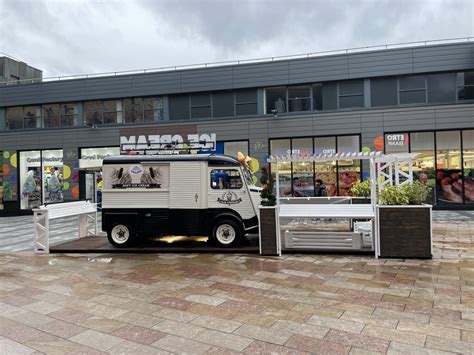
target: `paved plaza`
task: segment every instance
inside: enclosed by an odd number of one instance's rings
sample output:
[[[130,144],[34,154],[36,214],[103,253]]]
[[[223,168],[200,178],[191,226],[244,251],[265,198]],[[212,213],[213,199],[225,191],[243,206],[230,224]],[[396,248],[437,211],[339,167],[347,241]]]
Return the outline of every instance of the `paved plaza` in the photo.
[[[253,255],[211,254],[122,254],[34,255],[30,250],[0,253],[0,354],[163,354],[167,353],[212,354],[252,353],[275,354],[366,354],[370,353],[405,354],[431,354],[474,353],[474,219],[471,213],[436,212],[434,230],[434,260],[378,260],[368,256],[315,255],[285,255],[280,258]],[[26,217],[14,219],[0,219],[2,241],[12,241],[9,232],[18,235],[32,226]],[[75,225],[71,221],[57,228],[69,231]],[[8,229],[11,222],[16,228]]]

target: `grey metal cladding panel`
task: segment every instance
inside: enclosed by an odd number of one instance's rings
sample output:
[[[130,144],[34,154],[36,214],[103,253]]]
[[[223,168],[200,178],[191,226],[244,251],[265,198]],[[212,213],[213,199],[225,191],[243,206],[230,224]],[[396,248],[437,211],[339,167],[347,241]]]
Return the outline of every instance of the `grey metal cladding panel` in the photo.
[[[436,67],[444,68],[444,70],[453,70],[461,68],[465,68],[466,65],[474,67],[474,44],[459,46],[449,46],[441,48],[419,48],[414,51],[414,68],[417,70],[431,70],[431,68]]]
[[[394,51],[380,51],[360,53],[352,53],[348,54],[348,60],[349,66],[367,63],[377,63],[384,62],[388,63],[401,62],[411,63],[412,59],[412,48],[407,48],[405,49],[401,49]]]
[[[70,101],[79,101],[84,99],[84,95],[85,89],[84,80],[70,80],[72,81],[60,82],[48,82],[41,84],[42,95],[42,99],[44,103],[48,103]]]
[[[125,77],[107,78],[94,79],[90,79],[86,80],[85,85],[85,95],[86,99],[95,98],[104,98],[122,96],[129,96],[131,93],[131,79],[129,75]]]
[[[231,67],[227,67],[225,68],[212,68],[196,70],[189,70],[181,72],[181,79],[183,84],[186,83],[208,81],[224,79],[225,80],[232,79],[233,71]]]
[[[277,63],[269,63],[254,65],[246,65],[241,67],[235,66],[233,72],[234,79],[234,84],[236,87],[249,86],[258,86],[272,84],[284,84],[288,83],[288,62],[281,62]]]
[[[12,86],[4,87],[0,89],[0,106],[9,106],[21,104],[25,103],[28,104],[34,103],[38,103],[42,101],[41,96],[41,91],[39,85],[26,85],[24,86]]]
[[[166,94],[177,93],[181,92],[181,77],[179,72],[168,72],[164,73],[154,73],[138,75],[132,77],[132,96],[137,96],[153,94]]]

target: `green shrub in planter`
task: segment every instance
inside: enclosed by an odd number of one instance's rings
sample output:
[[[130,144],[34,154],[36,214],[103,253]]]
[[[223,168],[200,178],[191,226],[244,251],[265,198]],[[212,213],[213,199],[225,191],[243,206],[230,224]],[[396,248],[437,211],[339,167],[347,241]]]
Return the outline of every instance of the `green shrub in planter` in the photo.
[[[262,169],[262,174],[260,179],[261,187],[263,188],[260,193],[260,197],[262,198],[261,203],[262,206],[275,206],[276,204],[276,197],[273,193],[273,185],[269,178],[267,169],[263,168]]]
[[[398,186],[386,185],[383,190],[378,193],[378,198],[379,204],[384,205],[422,205],[426,200],[429,195],[431,188],[425,185],[416,180],[415,182]]]
[[[359,180],[352,186],[351,191],[355,197],[361,197],[370,198],[371,196],[371,187],[370,180],[365,180],[363,181]]]

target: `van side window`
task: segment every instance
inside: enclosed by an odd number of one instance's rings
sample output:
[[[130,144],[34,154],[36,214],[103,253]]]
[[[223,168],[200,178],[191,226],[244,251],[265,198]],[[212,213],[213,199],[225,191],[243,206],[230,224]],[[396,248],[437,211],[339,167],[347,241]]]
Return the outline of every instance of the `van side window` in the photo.
[[[240,174],[238,170],[229,169],[223,170],[225,169],[216,169],[211,171],[210,177],[211,183],[211,188],[219,190],[226,189],[238,189],[242,188],[243,184]]]

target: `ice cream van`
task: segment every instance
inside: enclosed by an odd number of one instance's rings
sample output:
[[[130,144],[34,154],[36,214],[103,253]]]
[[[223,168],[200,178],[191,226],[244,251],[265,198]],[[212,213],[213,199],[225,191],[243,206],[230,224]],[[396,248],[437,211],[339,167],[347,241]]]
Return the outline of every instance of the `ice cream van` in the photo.
[[[107,157],[103,160],[102,211],[102,230],[106,232],[110,243],[116,247],[128,247],[136,243],[142,237],[165,235],[208,236],[216,244],[223,247],[231,247],[239,244],[246,233],[255,232],[258,228],[258,206],[260,202],[260,188],[255,186],[249,168],[237,159],[229,156],[214,154],[174,154],[172,155],[139,155]]]

